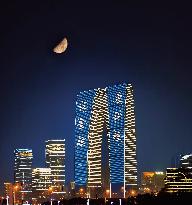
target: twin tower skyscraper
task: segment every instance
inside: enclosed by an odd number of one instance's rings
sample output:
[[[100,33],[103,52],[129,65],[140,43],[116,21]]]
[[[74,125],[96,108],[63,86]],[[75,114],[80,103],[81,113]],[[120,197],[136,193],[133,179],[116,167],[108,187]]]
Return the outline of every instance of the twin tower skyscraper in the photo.
[[[135,115],[133,93],[133,89],[131,84],[124,83],[100,89],[101,88],[81,92],[77,95],[76,108],[75,131],[75,184],[81,186],[85,186],[90,190],[98,189],[103,187],[103,177],[108,183],[106,186],[110,187],[116,184],[123,184],[124,190],[129,186],[133,187],[137,185],[137,171],[136,148],[135,119]],[[104,168],[109,170],[108,176],[102,176],[102,156],[103,152],[107,157],[107,163]],[[103,150],[102,141],[107,142],[107,149]]]

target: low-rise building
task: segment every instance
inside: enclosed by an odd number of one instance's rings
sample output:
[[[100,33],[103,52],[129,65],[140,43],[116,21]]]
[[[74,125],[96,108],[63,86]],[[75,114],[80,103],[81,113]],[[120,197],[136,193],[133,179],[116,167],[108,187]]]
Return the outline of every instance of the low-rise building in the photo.
[[[149,193],[153,192],[155,193],[160,191],[164,186],[164,180],[165,176],[164,172],[144,172],[142,173],[141,184],[141,192],[144,193]]]
[[[183,168],[167,168],[165,180],[165,191],[168,192],[192,192],[192,180],[191,169]]]
[[[51,186],[52,185],[51,178],[51,169],[49,168],[34,168],[32,171],[32,186],[33,198],[33,202],[36,198],[37,202],[43,202],[49,198],[50,198],[52,193]]]

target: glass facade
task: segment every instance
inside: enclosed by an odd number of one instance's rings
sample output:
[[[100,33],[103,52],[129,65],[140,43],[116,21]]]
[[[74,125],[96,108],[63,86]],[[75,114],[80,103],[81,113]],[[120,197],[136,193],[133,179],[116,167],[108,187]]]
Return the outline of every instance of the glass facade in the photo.
[[[133,90],[131,84],[122,83],[118,85],[110,86],[103,89],[97,89],[81,92],[77,95],[75,127],[75,183],[78,185],[88,185],[88,187],[95,187],[101,186],[101,148],[104,129],[105,127],[107,131],[107,137],[109,157],[110,183],[112,184],[125,182],[128,185],[137,185],[137,171],[136,148],[135,123],[135,118],[133,94]]]

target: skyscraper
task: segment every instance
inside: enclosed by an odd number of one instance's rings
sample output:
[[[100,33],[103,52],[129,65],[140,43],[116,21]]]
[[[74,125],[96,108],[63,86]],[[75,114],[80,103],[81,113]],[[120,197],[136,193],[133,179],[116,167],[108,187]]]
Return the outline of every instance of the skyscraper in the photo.
[[[57,193],[60,194],[64,193],[65,177],[65,141],[64,139],[62,140],[47,140],[46,143],[46,153],[45,151],[46,157],[46,162],[47,168],[50,168],[51,170],[51,179],[52,183],[53,193]]]
[[[21,196],[22,200],[28,200],[29,198],[29,193],[31,193],[32,177],[32,163],[33,157],[32,150],[30,149],[15,149],[14,152],[15,156],[14,169],[14,181],[17,185],[18,182],[21,186]]]
[[[105,129],[108,145],[108,155],[110,178],[110,184],[124,183],[124,187],[129,186],[137,186],[137,171],[136,148],[135,121],[133,90],[131,84],[122,83],[118,85],[110,86],[103,89],[97,89],[80,92],[77,96],[76,107],[75,132],[75,183],[78,185],[85,185],[90,188],[93,187],[102,187],[101,156],[101,148],[103,135]]]

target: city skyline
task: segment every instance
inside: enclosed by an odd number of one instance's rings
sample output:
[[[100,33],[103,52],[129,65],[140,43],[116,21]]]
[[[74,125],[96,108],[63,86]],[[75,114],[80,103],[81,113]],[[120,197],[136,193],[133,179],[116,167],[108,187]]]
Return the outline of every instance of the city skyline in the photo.
[[[191,154],[190,153],[192,152],[185,153],[181,152],[180,153],[179,155],[177,151],[176,155],[173,156],[178,158],[180,156],[185,155],[183,156],[187,155],[185,156],[191,156]],[[24,152],[28,150],[32,152],[32,149],[30,149],[26,148],[23,144],[23,146],[20,146],[23,148],[15,149],[16,150],[21,150],[21,151],[23,150]],[[166,167],[162,167],[164,168],[159,169],[159,170],[155,168],[150,169],[153,171],[155,171],[159,172],[157,171],[162,170],[164,171],[168,168]],[[73,175],[71,178],[67,180],[67,184],[64,185],[68,186],[68,185],[71,181],[72,179],[72,181],[76,179],[75,178]],[[46,143],[53,141],[58,141],[58,137],[54,138],[56,139],[49,140],[45,140]],[[147,170],[142,170],[141,172],[140,170],[138,174],[139,176],[139,185],[140,183],[140,179],[141,181],[140,175],[142,174],[142,171],[146,171]],[[46,169],[44,168],[37,168],[37,166],[32,166],[32,169]],[[14,181],[14,177],[13,180],[7,180],[3,183],[7,182],[11,182]],[[45,168],[47,163],[46,162],[46,161],[44,163],[43,161]],[[46,146],[45,148],[45,159],[46,157]],[[170,159],[170,166],[167,166],[170,167],[171,167],[171,157]],[[61,140],[59,138],[59,141],[65,141],[65,139]],[[75,118],[74,122],[76,120]],[[75,174],[75,171],[74,172]]]
[[[152,170],[157,171],[170,166],[172,156],[181,153],[191,153],[192,135],[191,123],[192,103],[192,83],[191,79],[192,73],[191,66],[192,30],[190,25],[192,18],[191,12],[187,8],[175,7],[167,5],[163,7],[152,5],[140,5],[136,2],[110,2],[86,4],[78,1],[76,5],[66,2],[57,2],[49,0],[45,3],[41,2],[2,2],[1,9],[2,41],[0,51],[1,64],[0,69],[0,153],[0,184],[13,178],[11,171],[14,165],[14,155],[13,150],[17,148],[29,148],[33,149],[35,167],[44,167],[44,142],[48,139],[66,138],[66,184],[74,177],[74,170],[71,166],[75,155],[70,151],[74,149],[75,135],[74,131],[75,107],[75,99],[77,94],[82,91],[125,82],[130,82],[134,86],[136,119],[138,171]],[[66,36],[68,45],[64,53],[60,54],[54,53],[53,48]]]

